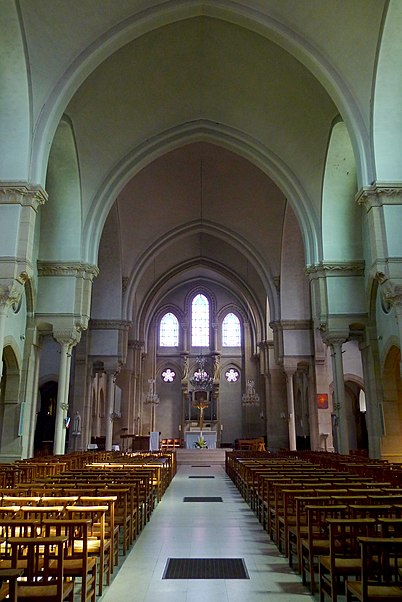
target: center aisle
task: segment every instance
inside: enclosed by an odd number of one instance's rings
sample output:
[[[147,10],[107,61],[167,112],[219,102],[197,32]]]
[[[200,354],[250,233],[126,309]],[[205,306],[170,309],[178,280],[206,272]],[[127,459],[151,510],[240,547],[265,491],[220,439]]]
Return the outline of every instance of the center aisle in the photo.
[[[151,520],[142,532],[110,586],[101,598],[102,602],[222,602],[266,602],[270,599],[276,602],[306,602],[314,599],[301,584],[301,579],[290,570],[284,557],[280,555],[252,512],[243,500],[221,466],[195,467],[182,465],[153,514]],[[168,558],[243,558],[249,575],[249,579],[162,579]],[[222,497],[222,502],[183,502],[183,497]],[[215,477],[213,478],[188,478],[195,477]]]

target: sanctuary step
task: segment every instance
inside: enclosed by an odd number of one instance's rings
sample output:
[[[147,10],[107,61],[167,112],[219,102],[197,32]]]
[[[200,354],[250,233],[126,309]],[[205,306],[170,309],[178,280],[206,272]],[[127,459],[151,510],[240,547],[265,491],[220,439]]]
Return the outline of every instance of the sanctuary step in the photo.
[[[220,465],[224,466],[225,462],[225,451],[232,451],[229,449],[189,449],[181,448],[176,450],[177,465],[192,465],[196,466],[201,465]]]

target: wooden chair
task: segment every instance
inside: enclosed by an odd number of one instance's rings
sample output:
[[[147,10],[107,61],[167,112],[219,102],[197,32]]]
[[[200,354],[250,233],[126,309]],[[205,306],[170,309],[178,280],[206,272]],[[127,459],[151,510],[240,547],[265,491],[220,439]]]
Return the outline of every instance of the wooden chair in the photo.
[[[322,555],[329,553],[329,525],[326,519],[333,518],[343,518],[347,510],[347,506],[343,505],[328,505],[324,506],[316,505],[306,506],[307,518],[307,532],[306,537],[301,539],[301,569],[303,584],[307,584],[307,575],[309,575],[310,581],[310,590],[313,595],[315,592],[315,558]]]
[[[0,601],[7,599],[13,602],[18,602],[17,580],[23,573],[23,569],[0,569]]]
[[[106,495],[100,495],[100,491],[98,490],[96,496],[81,496],[80,501],[83,505],[104,505],[108,507],[105,517],[105,536],[106,540],[110,540],[110,556],[111,562],[110,569],[110,573],[113,574],[114,565],[118,565],[119,543],[119,526],[115,524],[115,504],[117,499],[117,495],[112,495],[110,491],[106,491]],[[96,529],[96,524],[93,530],[93,534]]]
[[[347,602],[351,602],[354,600],[361,602],[382,602],[402,600],[402,580],[400,572],[400,567],[402,563],[402,538],[395,538],[363,537],[359,539],[361,547],[361,571],[359,580],[351,581],[347,580],[346,585],[346,596]]]
[[[30,520],[15,518],[0,518],[0,531],[1,535],[0,552],[0,568],[6,570],[11,568],[12,564],[12,552],[10,542],[11,538],[21,537],[23,538],[39,536],[40,534],[40,523],[36,520]],[[26,559],[22,558],[20,560],[17,568],[26,568]]]
[[[13,538],[9,539],[12,550],[12,568],[17,569],[21,558],[26,558],[26,567],[23,573],[23,577],[18,583],[17,587],[18,599],[27,602],[61,602],[65,600],[73,601],[73,582],[64,580],[64,555],[67,544],[67,537],[33,538]],[[51,569],[51,563],[57,560],[57,570],[55,574]]]
[[[359,577],[361,570],[361,554],[360,545],[358,538],[362,536],[369,536],[373,537],[375,535],[376,523],[375,519],[347,519],[328,519],[330,544],[328,556],[320,556],[319,561],[319,584],[320,602],[324,602],[326,593],[331,598],[332,602],[337,602],[340,581],[350,577]]]
[[[68,517],[73,520],[80,519],[90,520],[90,525],[88,535],[88,555],[99,557],[99,568],[98,591],[99,595],[102,595],[105,576],[107,585],[111,584],[110,583],[111,568],[113,560],[111,553],[111,539],[106,537],[106,530],[105,526],[108,509],[108,505],[91,505],[85,506],[81,505],[67,506]]]
[[[80,579],[81,587],[81,602],[95,602],[96,598],[96,558],[89,555],[88,550],[89,532],[91,524],[90,520],[75,520],[63,519],[55,520],[49,519],[44,521],[45,536],[62,536],[67,537],[67,546],[65,550],[64,563],[64,576],[72,579],[75,584],[77,578]],[[55,573],[58,569],[56,560],[50,566],[51,573]]]
[[[331,504],[331,498],[327,496],[307,495],[295,496],[295,523],[288,526],[288,546],[287,546],[289,562],[289,567],[293,569],[293,560],[295,556],[297,560],[297,572],[301,575],[301,541],[307,534],[307,512],[306,508],[311,505],[327,505]]]

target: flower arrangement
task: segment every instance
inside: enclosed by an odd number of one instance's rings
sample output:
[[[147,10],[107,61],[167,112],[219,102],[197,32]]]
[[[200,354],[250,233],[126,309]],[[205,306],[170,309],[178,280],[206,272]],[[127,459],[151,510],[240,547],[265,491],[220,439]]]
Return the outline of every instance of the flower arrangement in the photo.
[[[197,448],[208,448],[208,447],[204,438],[203,438],[201,434],[196,442],[195,441],[194,447]]]

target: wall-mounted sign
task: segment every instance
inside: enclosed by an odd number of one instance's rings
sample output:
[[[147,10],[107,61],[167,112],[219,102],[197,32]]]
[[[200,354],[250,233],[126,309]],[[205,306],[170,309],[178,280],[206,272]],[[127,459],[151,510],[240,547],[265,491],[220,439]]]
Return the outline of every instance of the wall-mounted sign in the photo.
[[[317,405],[318,409],[328,409],[328,394],[324,393],[326,394],[317,394]]]

